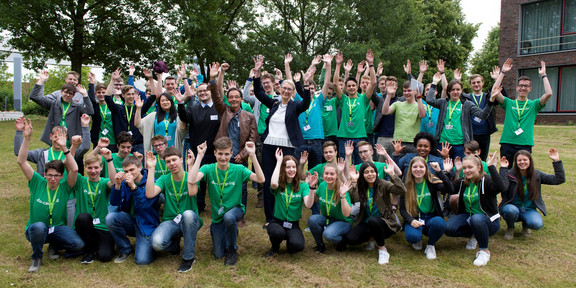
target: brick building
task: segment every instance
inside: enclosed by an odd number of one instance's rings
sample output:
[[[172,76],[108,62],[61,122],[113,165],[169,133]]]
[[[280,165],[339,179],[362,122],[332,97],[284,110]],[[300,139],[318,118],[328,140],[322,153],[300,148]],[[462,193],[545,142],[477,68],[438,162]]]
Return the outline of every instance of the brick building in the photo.
[[[529,76],[532,80],[533,89],[528,98],[533,99],[541,97],[544,92],[542,82],[538,76],[538,70],[541,61],[546,61],[547,74],[554,92],[552,97],[538,116],[537,123],[566,123],[570,121],[576,122],[576,0],[545,0],[541,1],[527,0],[501,0],[501,9],[500,37],[499,52],[499,63],[503,63],[508,58],[512,58],[514,62],[513,69],[504,80],[504,86],[508,88],[510,97],[514,98],[516,80],[521,76]]]

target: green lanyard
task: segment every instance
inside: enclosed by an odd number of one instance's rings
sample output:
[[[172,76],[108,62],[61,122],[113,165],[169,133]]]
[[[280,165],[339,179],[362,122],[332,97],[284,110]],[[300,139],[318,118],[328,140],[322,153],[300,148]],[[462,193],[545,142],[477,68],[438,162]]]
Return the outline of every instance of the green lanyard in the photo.
[[[355,104],[358,99],[359,98],[355,98],[353,103],[351,105],[350,100],[350,98],[348,97],[349,114],[349,119],[350,121],[348,122],[352,122],[352,110],[355,105]]]
[[[132,117],[133,113],[133,109],[134,107],[135,106],[131,105],[130,113],[128,113],[128,110],[126,106],[123,107],[125,107],[126,115],[128,122],[128,130],[130,130],[130,124]]]
[[[176,189],[174,182],[172,173],[171,175],[171,181],[174,192],[174,196],[176,200],[177,208],[177,213],[180,214],[179,209],[179,202],[181,198],[182,195],[183,185],[185,181],[183,180],[186,179],[186,172],[185,175],[181,182],[179,190],[176,190]]]
[[[168,136],[168,127],[170,123],[169,120],[163,120],[165,127],[165,136]]]
[[[483,97],[484,93],[482,92],[480,95],[479,101],[476,100],[476,95],[472,94],[472,98],[478,107],[480,107],[480,105],[482,102]]]
[[[521,120],[528,102],[528,100],[526,100],[521,111],[520,110],[519,105],[519,101],[516,99],[515,101],[517,109],[518,117],[518,126],[520,129]]]
[[[49,220],[50,218],[49,226],[52,226],[52,217],[54,204],[57,198],[58,193],[59,189],[59,184],[55,191],[54,196],[52,199],[50,196],[50,191],[47,182],[46,187],[47,194],[49,205]]]
[[[450,107],[450,105],[449,106],[449,118],[448,125],[451,125],[451,119],[454,112],[456,108],[460,102],[460,100],[458,100],[453,107]],[[449,101],[449,104],[451,103],[453,102],[451,101]]]
[[[288,192],[285,192],[285,196],[286,208],[287,220],[288,218],[289,208],[290,202],[291,204],[293,194],[293,190],[288,188],[288,186],[287,185],[286,190],[290,192],[290,196],[288,199]]]
[[[155,156],[157,161],[158,165],[160,168],[162,175],[164,175],[167,170],[166,164],[163,168],[161,162],[159,158],[159,155],[157,155]]]
[[[109,110],[106,104],[102,104],[99,106],[102,120],[103,122],[106,118],[106,116]],[[103,108],[104,106],[104,110]]]
[[[220,206],[222,206],[223,200],[223,192],[226,184],[227,176],[228,178],[228,173],[230,169],[230,166],[226,171],[226,172],[223,183],[221,183],[219,179],[219,175],[217,165],[215,165],[215,172],[218,184],[219,190],[220,188]]]
[[[66,121],[65,119],[68,109],[69,111],[70,105],[71,107],[70,103],[63,102],[62,104],[63,110],[62,118],[61,122],[62,126],[66,127]],[[65,105],[66,104],[68,105]]]
[[[49,148],[50,156],[48,160],[50,161],[55,160],[61,160],[63,155],[63,151],[59,151],[61,152],[59,153],[57,158],[55,158],[54,151],[51,146],[51,148]]]
[[[368,189],[367,192],[367,200],[369,207],[370,214],[372,213],[373,205],[373,201],[374,203],[373,197],[370,196],[370,189]]]
[[[419,211],[418,214],[420,218],[420,208],[422,204],[425,192],[425,190],[427,187],[426,181],[423,181],[421,186],[420,193],[417,193],[417,203]]]
[[[93,215],[95,218],[95,195],[99,190],[99,186],[100,182],[97,182],[96,189],[95,187],[94,193],[92,193],[91,186],[91,184],[89,180],[88,183],[88,187],[89,195],[90,197],[93,210]]]
[[[329,202],[328,199],[328,185],[326,185],[325,194],[325,204],[327,215],[326,225],[330,224],[329,223],[330,212],[332,205],[332,200],[331,198]]]
[[[316,98],[312,99],[308,109],[306,111],[306,125],[308,125],[308,120],[310,112],[313,107],[315,99]]]
[[[474,197],[477,193],[478,186],[474,184],[470,183],[470,187],[469,185],[467,189],[466,188],[468,203],[469,203],[470,211],[472,211],[472,201]],[[474,186],[473,190],[471,191],[470,192],[471,186]]]
[[[432,115],[432,110],[434,108],[430,105],[429,104],[425,104],[426,106],[428,118],[428,123],[432,123],[431,119]]]

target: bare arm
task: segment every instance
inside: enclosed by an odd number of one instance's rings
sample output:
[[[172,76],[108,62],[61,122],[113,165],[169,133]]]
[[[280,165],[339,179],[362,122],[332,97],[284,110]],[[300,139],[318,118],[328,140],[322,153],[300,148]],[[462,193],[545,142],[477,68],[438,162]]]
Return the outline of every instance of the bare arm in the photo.
[[[289,53],[287,54],[286,54],[284,62],[285,68],[286,80],[292,80],[292,76],[290,64],[293,59],[292,55]]]
[[[146,163],[148,170],[146,185],[145,194],[146,194],[146,198],[151,199],[155,197],[161,192],[161,188],[160,187],[155,185],[155,181],[154,176],[155,173],[156,159],[152,151],[148,151],[146,154]]]
[[[343,60],[343,56],[341,51],[340,50],[336,56],[336,64],[333,79],[334,87],[334,91],[338,100],[342,99],[342,95],[343,91],[340,89],[339,82],[339,78],[340,68],[342,64]]]
[[[259,183],[264,183],[265,181],[265,177],[262,169],[259,163],[255,153],[255,146],[254,142],[246,142],[245,146],[245,150],[247,150],[250,158],[251,158],[253,166],[255,173],[250,174],[250,180]]]
[[[34,174],[34,170],[28,162],[27,159],[29,142],[30,142],[33,130],[31,124],[31,120],[27,119],[24,119],[26,123],[24,129],[23,135],[24,133],[24,138],[18,154],[17,162],[28,181],[30,181]]]
[[[548,77],[546,73],[546,65],[544,61],[541,61],[541,67],[539,70],[539,74],[543,81],[545,92],[544,94],[539,100],[541,106],[544,106],[548,101],[551,97],[553,93]]]
[[[501,87],[502,82],[506,72],[510,71],[512,69],[513,63],[512,65],[513,60],[509,57],[505,62],[502,67],[501,72],[496,79],[494,84],[493,87],[493,91],[495,87]],[[499,103],[503,103],[504,101],[504,96],[500,93],[496,98],[496,99]]]
[[[374,55],[371,49],[370,48],[367,52],[366,56],[366,60],[369,67],[370,79],[370,83],[367,89],[366,94],[367,99],[370,100],[372,96],[377,83],[376,80],[376,71],[375,71],[373,63],[374,59]]]
[[[324,81],[322,89],[322,94],[325,100],[327,97],[330,83],[331,71],[331,62],[333,58],[333,56],[329,54],[325,54],[323,58],[324,64],[325,73],[324,77]]]
[[[271,178],[270,183],[270,189],[274,189],[278,188],[279,184],[279,179],[280,169],[283,159],[283,153],[281,149],[277,148],[275,155],[276,159],[276,165]]]

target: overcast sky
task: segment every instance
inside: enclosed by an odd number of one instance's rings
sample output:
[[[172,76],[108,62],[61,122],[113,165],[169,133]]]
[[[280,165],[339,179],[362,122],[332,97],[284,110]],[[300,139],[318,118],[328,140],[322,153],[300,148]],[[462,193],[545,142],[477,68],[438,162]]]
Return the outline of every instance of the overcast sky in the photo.
[[[461,0],[461,6],[467,22],[475,24],[481,24],[477,33],[477,37],[475,37],[473,41],[474,51],[478,51],[486,39],[491,28],[498,25],[500,20],[500,14],[501,0],[484,0],[480,1],[476,0]]]

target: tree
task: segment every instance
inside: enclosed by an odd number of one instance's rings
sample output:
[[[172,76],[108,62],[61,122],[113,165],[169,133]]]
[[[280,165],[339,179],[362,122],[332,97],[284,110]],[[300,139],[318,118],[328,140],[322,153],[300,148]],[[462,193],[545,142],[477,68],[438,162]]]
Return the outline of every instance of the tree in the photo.
[[[54,59],[58,61],[69,58],[73,70],[80,73],[83,64],[95,64],[102,65],[108,69],[115,67],[124,62],[149,62],[153,59],[160,58],[165,50],[156,48],[164,43],[162,30],[158,20],[164,18],[159,13],[157,8],[149,1],[127,0],[71,0],[67,1],[51,0],[38,1],[26,0],[8,0],[0,2],[0,28],[10,33],[7,44],[20,51],[26,60],[27,67],[38,69],[44,66],[47,59]]]
[[[486,40],[483,44],[482,48],[477,52],[474,55],[470,63],[471,65],[471,74],[479,74],[483,76],[485,84],[484,87],[489,89],[493,86],[494,82],[490,75],[491,70],[495,66],[500,64],[498,63],[499,57],[499,41],[500,33],[499,24],[491,29]]]

